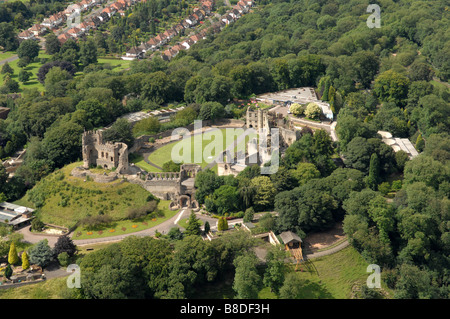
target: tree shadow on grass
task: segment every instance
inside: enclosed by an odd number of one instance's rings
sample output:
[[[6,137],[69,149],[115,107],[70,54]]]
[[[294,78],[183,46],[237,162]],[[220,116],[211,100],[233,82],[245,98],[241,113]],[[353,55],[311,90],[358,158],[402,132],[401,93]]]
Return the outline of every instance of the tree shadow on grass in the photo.
[[[302,291],[302,299],[334,299],[333,295],[325,288],[323,284],[305,279],[301,289]]]

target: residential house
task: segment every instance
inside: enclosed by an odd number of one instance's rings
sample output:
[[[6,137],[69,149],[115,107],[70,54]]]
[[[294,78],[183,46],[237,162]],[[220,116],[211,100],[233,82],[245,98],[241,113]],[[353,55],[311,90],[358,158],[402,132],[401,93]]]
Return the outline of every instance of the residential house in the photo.
[[[40,24],[43,25],[44,27],[51,28],[55,28],[60,25],[65,21],[65,15],[62,13],[58,13],[53,15],[48,18],[44,19],[42,23]]]
[[[172,49],[173,51],[178,52],[185,49],[182,45],[178,44],[177,44],[173,46]]]
[[[104,12],[102,11],[98,17],[98,18],[101,22],[105,22],[109,20],[110,19],[110,15],[106,12]]]
[[[163,60],[169,60],[175,57],[178,53],[178,51],[176,51],[171,48],[166,50],[165,50],[162,56]]]
[[[229,11],[229,15],[233,17],[233,19],[237,20],[238,19],[242,16],[241,15],[237,9],[233,9]]]
[[[202,9],[205,10],[206,13],[209,14],[213,11],[213,3],[210,1],[203,1],[202,4]]]
[[[222,21],[226,24],[228,25],[234,22],[234,20],[232,16],[228,14],[229,15],[222,16],[221,21]]]
[[[125,9],[125,4],[124,4],[120,2],[116,2],[110,5],[111,10],[112,9],[115,9],[117,13],[120,9],[121,10]]]
[[[152,51],[156,49],[156,48],[160,46],[160,43],[155,40],[155,38],[151,38],[150,40],[146,42],[150,47],[150,51],[151,49]]]
[[[63,44],[70,39],[71,39],[71,35],[70,37],[67,33],[64,33],[58,36],[58,40],[59,40],[61,44]]]
[[[186,29],[187,29],[191,27],[191,24],[189,23],[185,20],[184,19],[181,23],[181,24],[185,30]]]
[[[39,36],[43,34],[47,31],[47,29],[46,27],[39,24],[36,24],[34,25],[27,30],[31,31],[35,36]]]
[[[94,26],[92,27],[94,28],[98,27],[102,22],[102,20],[97,16],[92,16],[90,20]]]
[[[182,24],[180,23],[178,24],[175,26],[174,26],[173,30],[178,34],[182,34],[184,30],[184,28]]]
[[[18,38],[22,40],[28,40],[36,38],[34,37],[36,36],[32,32],[28,30],[24,30],[24,31],[18,34]]]
[[[189,38],[187,39],[182,42],[181,43],[181,44],[186,50],[190,48],[194,43],[194,41]]]
[[[184,20],[190,25],[190,27],[196,26],[194,25],[197,25],[198,22],[193,15],[190,15],[189,17]]]
[[[88,32],[90,30],[91,26],[86,22],[83,22],[79,24],[78,27],[83,33]]]
[[[144,53],[146,53],[146,52],[151,50],[152,48],[152,46],[147,43],[142,42],[141,45],[140,45],[136,48]]]
[[[144,52],[137,48],[131,48],[130,50],[126,52],[126,56],[124,56],[120,57],[124,60],[130,60],[139,59],[143,57],[144,53]]]
[[[77,38],[83,35],[84,33],[81,29],[77,27],[75,27],[71,28],[71,29],[67,31],[67,34],[72,37]]]
[[[197,21],[197,23],[202,20],[200,18],[196,13],[193,13],[192,16],[195,21]]]
[[[79,3],[79,4],[81,8],[82,11],[85,11],[89,9],[92,5],[92,3],[88,0],[84,0]]]
[[[87,25],[88,25],[89,29],[96,29],[97,25],[94,21],[94,17],[90,20],[86,21]],[[100,22],[97,17],[96,20],[98,20]]]
[[[117,11],[117,9],[111,5],[112,6],[107,7],[102,10],[102,13],[107,13],[109,17],[113,16]]]
[[[171,29],[166,30],[164,33],[163,33],[166,38],[167,38],[167,42],[169,42],[176,34],[176,32]]]

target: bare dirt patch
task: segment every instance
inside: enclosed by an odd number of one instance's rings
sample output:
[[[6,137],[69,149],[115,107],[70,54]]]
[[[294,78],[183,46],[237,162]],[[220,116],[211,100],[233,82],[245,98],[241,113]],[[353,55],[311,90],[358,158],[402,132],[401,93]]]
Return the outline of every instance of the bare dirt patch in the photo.
[[[316,252],[319,250],[330,246],[345,238],[346,237],[343,231],[342,222],[338,222],[330,229],[319,233],[315,233],[307,235],[304,240],[304,244],[306,249],[311,252]]]

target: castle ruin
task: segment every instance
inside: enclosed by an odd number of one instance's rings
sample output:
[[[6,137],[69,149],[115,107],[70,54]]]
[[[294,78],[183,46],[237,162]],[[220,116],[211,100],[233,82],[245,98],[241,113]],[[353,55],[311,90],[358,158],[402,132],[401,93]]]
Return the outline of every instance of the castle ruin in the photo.
[[[270,109],[260,109],[262,108],[253,109],[249,107],[246,113],[246,127],[255,129],[257,131],[266,129],[270,138],[270,130],[273,126],[279,129],[281,147],[287,147],[291,145],[298,139],[300,138],[300,132],[293,128],[292,122],[276,115],[270,112]]]
[[[185,207],[189,208],[198,209],[199,205],[195,199],[195,190],[194,183],[196,174],[201,170],[201,166],[194,164],[183,164],[180,168],[180,172],[167,172],[149,173],[142,170],[135,165],[130,166],[128,160],[128,146],[124,143],[117,143],[105,142],[103,136],[103,130],[84,132],[82,138],[82,144],[83,166],[75,168],[72,172],[72,176],[81,177],[89,176],[97,182],[111,182],[119,178],[119,174],[126,178],[131,183],[139,184],[145,189],[154,195],[164,200],[172,200],[169,209],[176,209]],[[89,171],[89,168],[98,167],[115,171],[108,174],[97,174]]]
[[[87,131],[83,133],[82,142],[83,167],[87,169],[94,167],[100,166],[105,169],[115,169],[120,174],[126,174],[129,168],[128,157],[128,146],[124,143],[118,143],[104,142],[103,135],[103,131],[100,130],[96,131]]]

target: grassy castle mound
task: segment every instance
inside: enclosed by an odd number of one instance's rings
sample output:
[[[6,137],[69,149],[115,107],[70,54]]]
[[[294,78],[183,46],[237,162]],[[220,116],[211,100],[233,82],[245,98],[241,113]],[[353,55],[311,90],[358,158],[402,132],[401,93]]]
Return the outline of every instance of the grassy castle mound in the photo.
[[[33,189],[29,190],[20,202],[38,209],[38,216],[45,223],[55,224],[67,227],[73,227],[82,219],[90,216],[105,215],[116,221],[125,219],[129,213],[130,209],[142,207],[146,204],[149,198],[153,198],[151,194],[140,186],[135,184],[130,183],[122,179],[118,179],[108,183],[97,183],[87,176],[83,178],[71,176],[71,172],[75,167],[83,165],[80,162],[70,164],[42,179]]]

